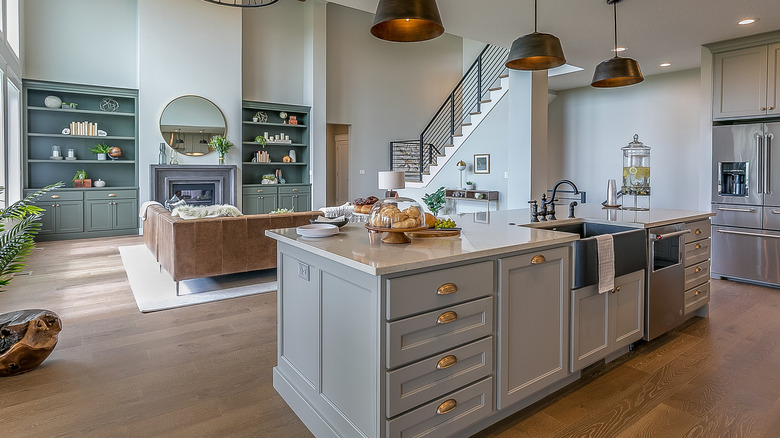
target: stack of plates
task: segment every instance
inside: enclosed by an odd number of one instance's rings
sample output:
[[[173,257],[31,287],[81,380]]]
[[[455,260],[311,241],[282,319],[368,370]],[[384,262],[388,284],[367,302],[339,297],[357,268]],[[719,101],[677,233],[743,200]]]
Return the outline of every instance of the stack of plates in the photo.
[[[315,224],[305,225],[297,227],[296,229],[296,233],[304,237],[326,237],[338,234],[339,230],[338,226],[330,224],[317,223]]]

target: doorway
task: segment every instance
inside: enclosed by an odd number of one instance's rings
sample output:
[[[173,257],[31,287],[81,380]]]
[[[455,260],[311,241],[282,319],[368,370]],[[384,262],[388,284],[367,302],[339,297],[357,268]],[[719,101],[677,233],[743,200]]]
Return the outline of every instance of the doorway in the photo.
[[[349,185],[350,181],[349,172],[350,125],[342,124],[327,124],[327,168],[326,191],[326,204],[330,206],[336,206],[344,204],[350,200]]]

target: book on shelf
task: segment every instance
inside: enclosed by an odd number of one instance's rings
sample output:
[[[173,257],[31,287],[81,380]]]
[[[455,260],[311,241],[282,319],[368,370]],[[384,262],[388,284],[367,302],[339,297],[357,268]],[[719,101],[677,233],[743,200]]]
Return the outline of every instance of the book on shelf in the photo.
[[[94,136],[98,136],[98,126],[97,122],[90,122],[88,121],[78,122],[70,122],[69,128],[70,130],[70,135]]]

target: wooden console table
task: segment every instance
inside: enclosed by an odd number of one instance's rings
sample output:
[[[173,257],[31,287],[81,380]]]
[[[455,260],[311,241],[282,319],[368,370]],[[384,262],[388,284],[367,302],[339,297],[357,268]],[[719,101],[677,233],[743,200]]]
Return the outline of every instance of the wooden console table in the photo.
[[[450,189],[445,190],[445,198],[448,203],[462,200],[475,201],[485,201],[487,206],[487,211],[490,211],[491,201],[495,201],[496,212],[498,210],[499,192],[497,191],[482,190]]]

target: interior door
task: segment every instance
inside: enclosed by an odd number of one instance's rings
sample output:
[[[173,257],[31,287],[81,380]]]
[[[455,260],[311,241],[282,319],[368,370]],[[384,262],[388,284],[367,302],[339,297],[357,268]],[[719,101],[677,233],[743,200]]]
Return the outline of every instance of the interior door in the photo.
[[[335,136],[336,150],[336,205],[341,205],[350,200],[349,193],[349,134],[341,134]]]
[[[767,167],[767,185],[764,196],[764,204],[770,206],[780,206],[780,121],[773,123],[768,123],[764,125],[764,141],[767,152],[767,160],[769,164]]]

